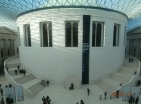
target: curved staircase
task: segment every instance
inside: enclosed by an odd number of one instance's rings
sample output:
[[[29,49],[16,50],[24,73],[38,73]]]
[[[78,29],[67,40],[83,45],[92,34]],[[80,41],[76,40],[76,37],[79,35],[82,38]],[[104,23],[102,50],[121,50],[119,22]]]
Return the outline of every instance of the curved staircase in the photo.
[[[98,85],[98,86],[109,94],[111,94],[111,93],[116,91],[120,86],[120,83],[122,83],[122,85],[128,83],[134,75],[134,72],[137,71],[138,67],[139,67],[138,60],[134,59],[134,62],[133,63],[129,63],[128,60],[128,58],[125,58],[123,65],[119,70],[108,77],[109,78],[102,79],[95,84]]]
[[[11,67],[8,67],[9,66],[11,65],[10,61],[8,64],[7,62],[6,66],[7,64],[8,69],[8,73],[15,81],[17,83],[23,86],[28,89],[32,92],[34,96],[39,93],[39,92],[45,88],[45,86],[41,85],[41,80],[37,78],[32,74],[28,72],[27,71],[24,77],[24,74],[22,74],[18,72],[16,76],[15,71],[16,69],[17,71],[17,64],[20,64],[18,59],[17,61],[13,60],[15,61],[11,61],[11,62],[15,62],[13,63],[12,64],[13,66],[15,64],[15,66],[10,68]]]

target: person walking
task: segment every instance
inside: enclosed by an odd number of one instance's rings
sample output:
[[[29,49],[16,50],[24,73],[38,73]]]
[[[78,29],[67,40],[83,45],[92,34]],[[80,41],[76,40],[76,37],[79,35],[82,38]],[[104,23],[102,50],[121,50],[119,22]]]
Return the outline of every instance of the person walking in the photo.
[[[129,59],[129,63],[131,61],[130,57]]]
[[[129,103],[130,104],[131,104],[131,100],[130,97],[128,101]]]
[[[19,72],[19,70],[20,66],[18,64],[17,68]]]
[[[102,100],[102,96],[100,94],[100,100]]]
[[[17,70],[15,70],[15,75],[17,75]]]
[[[105,101],[106,99],[107,94],[106,90],[104,94],[105,96]]]
[[[116,91],[117,97],[118,99],[119,96],[119,90]]]
[[[2,97],[3,95],[3,89],[2,88],[0,89],[1,95]]]
[[[88,97],[90,93],[90,89],[88,87],[87,89]]]
[[[130,99],[130,104],[132,104],[132,102],[133,96],[131,95],[129,99]]]
[[[71,85],[71,90],[74,90],[74,86],[72,82]]]
[[[81,99],[80,104],[84,104],[84,101],[82,100]]]
[[[135,100],[135,104],[138,104],[139,99],[138,95],[137,98]]]
[[[134,104],[135,100],[134,94],[132,98],[132,103]]]
[[[49,83],[48,79],[46,83],[47,87],[49,87]]]
[[[42,100],[43,102],[43,104],[47,104],[46,98],[43,96]]]
[[[3,97],[2,96],[1,103],[1,104],[5,104]]]
[[[25,77],[26,70],[24,68],[23,73]]]

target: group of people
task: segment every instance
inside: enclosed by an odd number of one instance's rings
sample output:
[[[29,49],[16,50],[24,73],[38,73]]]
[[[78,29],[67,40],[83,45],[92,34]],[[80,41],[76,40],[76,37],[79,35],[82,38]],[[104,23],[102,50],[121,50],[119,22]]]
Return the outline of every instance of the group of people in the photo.
[[[46,80],[42,80],[41,83],[44,87],[45,86],[49,87],[49,80],[45,81]]]
[[[20,74],[24,74],[25,77],[26,70],[24,69],[20,69],[20,66],[18,65],[16,70],[15,71],[16,76],[19,71]],[[17,71],[17,69],[18,69],[18,70]]]
[[[134,59],[133,58],[129,58],[129,62],[133,63]]]
[[[0,103],[1,102],[0,104],[5,104],[4,99],[2,96]]]
[[[84,101],[82,100],[80,100],[80,104],[85,104],[84,103]],[[79,104],[78,102],[75,104]]]
[[[4,66],[5,65],[1,64],[0,71],[0,76],[4,76]]]
[[[0,91],[2,97],[3,95],[3,89],[1,88],[1,84],[0,87]]]
[[[141,80],[138,80],[136,84],[138,86],[140,86],[141,84]]]
[[[13,104],[14,103],[14,99],[10,97],[7,97],[6,99],[6,103],[9,104]]]
[[[138,104],[139,99],[138,95],[135,99],[135,97],[131,95],[129,99],[129,104],[135,104],[133,103]]]
[[[0,91],[2,97],[3,95],[3,89],[1,87],[1,83],[0,86]]]
[[[42,99],[43,103],[44,104],[50,104],[51,100],[49,96],[48,95],[45,99],[44,95]]]
[[[119,91],[118,89],[115,93],[117,98],[119,98]],[[106,101],[107,94],[106,90],[104,93],[104,98]],[[100,100],[102,100],[102,95],[100,95]],[[110,94],[110,99],[112,99],[112,96]]]
[[[70,90],[74,90],[74,86],[73,83],[71,83]]]

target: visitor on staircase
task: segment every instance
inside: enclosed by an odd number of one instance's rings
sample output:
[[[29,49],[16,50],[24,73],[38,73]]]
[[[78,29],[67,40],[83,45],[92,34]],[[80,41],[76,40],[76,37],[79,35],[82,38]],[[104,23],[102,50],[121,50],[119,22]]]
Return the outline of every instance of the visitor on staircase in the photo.
[[[105,95],[105,99],[106,101],[107,92],[105,90],[104,97]]]

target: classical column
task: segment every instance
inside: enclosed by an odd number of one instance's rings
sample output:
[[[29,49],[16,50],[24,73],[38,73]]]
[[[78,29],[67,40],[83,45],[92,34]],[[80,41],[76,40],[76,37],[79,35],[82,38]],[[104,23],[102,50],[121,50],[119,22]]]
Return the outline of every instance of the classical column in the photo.
[[[14,43],[14,39],[11,39],[10,44],[11,51],[11,55],[14,56],[15,54],[15,49],[14,45],[15,47]]]
[[[7,46],[7,41],[9,40],[5,39],[4,40],[4,58],[7,58],[8,57]]]
[[[136,57],[139,57],[139,39],[137,37],[136,42]]]
[[[127,39],[126,44],[126,54],[129,55],[130,55],[130,41],[131,40]]]
[[[0,46],[0,65],[2,64],[2,60],[1,53],[1,45]],[[1,44],[1,40],[2,41],[0,38],[0,44]],[[1,67],[2,66],[0,66],[0,67]]]
[[[141,56],[141,38],[139,38],[139,48],[138,55],[140,59]]]
[[[13,56],[13,48],[12,43],[12,39],[8,40],[10,41],[10,56]]]
[[[134,56],[134,39],[131,39],[130,42],[130,56]]]
[[[129,56],[132,56],[132,39],[130,39],[129,42]]]
[[[12,40],[13,50],[13,54],[15,57],[15,39]]]

